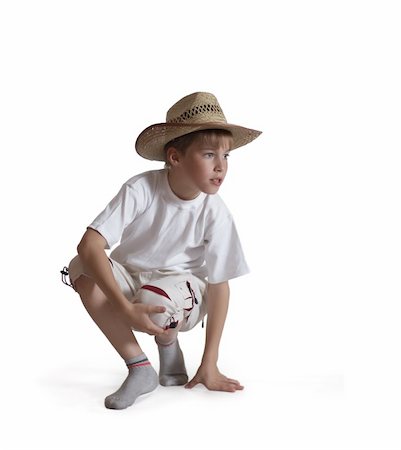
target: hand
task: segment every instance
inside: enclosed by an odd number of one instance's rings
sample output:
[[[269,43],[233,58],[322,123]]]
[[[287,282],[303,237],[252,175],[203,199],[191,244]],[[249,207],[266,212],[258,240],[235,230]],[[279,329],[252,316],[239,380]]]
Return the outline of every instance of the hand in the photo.
[[[167,309],[163,306],[157,306],[147,305],[139,303],[130,303],[125,307],[123,312],[123,316],[125,320],[133,330],[144,332],[151,335],[159,335],[163,334],[167,331],[158,326],[150,319],[149,315],[156,313],[163,313]]]
[[[210,390],[230,392],[234,392],[237,390],[242,390],[244,387],[236,380],[228,378],[220,373],[216,365],[201,364],[194,378],[190,382],[185,385],[185,388],[192,388],[199,383],[202,383],[206,388]]]

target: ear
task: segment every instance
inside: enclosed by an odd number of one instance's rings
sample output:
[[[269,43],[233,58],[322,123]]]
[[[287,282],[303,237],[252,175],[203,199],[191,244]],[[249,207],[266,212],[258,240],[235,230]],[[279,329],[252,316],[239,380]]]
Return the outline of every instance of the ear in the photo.
[[[181,160],[181,156],[182,156],[178,150],[174,147],[169,147],[167,150],[167,163],[169,163],[171,167],[175,167],[175,166],[179,165],[179,164]]]

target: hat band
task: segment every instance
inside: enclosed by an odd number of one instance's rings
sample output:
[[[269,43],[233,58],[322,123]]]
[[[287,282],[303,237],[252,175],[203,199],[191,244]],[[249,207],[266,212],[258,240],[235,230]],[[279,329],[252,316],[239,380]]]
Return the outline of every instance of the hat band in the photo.
[[[190,122],[200,114],[214,116],[212,121],[224,123],[227,123],[224,115],[219,105],[211,104],[203,104],[195,106],[176,117],[172,119],[167,118],[167,123],[177,123]]]

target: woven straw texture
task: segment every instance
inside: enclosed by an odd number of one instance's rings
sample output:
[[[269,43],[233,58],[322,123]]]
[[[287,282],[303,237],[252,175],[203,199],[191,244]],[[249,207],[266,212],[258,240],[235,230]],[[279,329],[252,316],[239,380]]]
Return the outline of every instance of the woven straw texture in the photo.
[[[227,123],[225,116],[216,98],[213,94],[202,92],[198,92],[189,95],[181,99],[168,110],[165,123],[160,123],[149,126],[138,136],[135,146],[138,154],[147,159],[153,160],[164,161],[164,146],[173,139],[195,131],[210,129],[222,129],[229,130],[233,136],[233,149],[243,146],[257,138],[262,132],[237,125]]]

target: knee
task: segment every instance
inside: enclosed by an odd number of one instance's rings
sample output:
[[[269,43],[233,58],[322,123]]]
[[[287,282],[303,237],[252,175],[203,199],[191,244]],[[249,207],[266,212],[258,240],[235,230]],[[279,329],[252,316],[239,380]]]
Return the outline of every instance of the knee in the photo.
[[[68,271],[67,271],[70,282],[70,286],[79,293],[79,289],[81,289],[84,284],[83,279],[85,274],[82,262],[79,255],[76,255],[70,262],[68,266]]]
[[[94,291],[96,287],[94,280],[83,274],[82,273],[74,282],[74,289],[76,290],[83,300],[91,296],[91,295]]]
[[[163,346],[167,346],[174,342],[176,340],[178,332],[179,332],[184,322],[180,322],[176,328],[167,330],[162,335],[158,335],[156,338],[156,342],[157,344],[161,344]]]
[[[166,292],[155,286],[149,285],[145,285],[138,291],[137,300],[140,303],[152,306],[163,306],[167,309],[162,313],[156,313],[150,314],[151,320],[157,325],[165,329],[176,329],[183,317],[183,311],[179,309],[175,303],[171,300]]]

